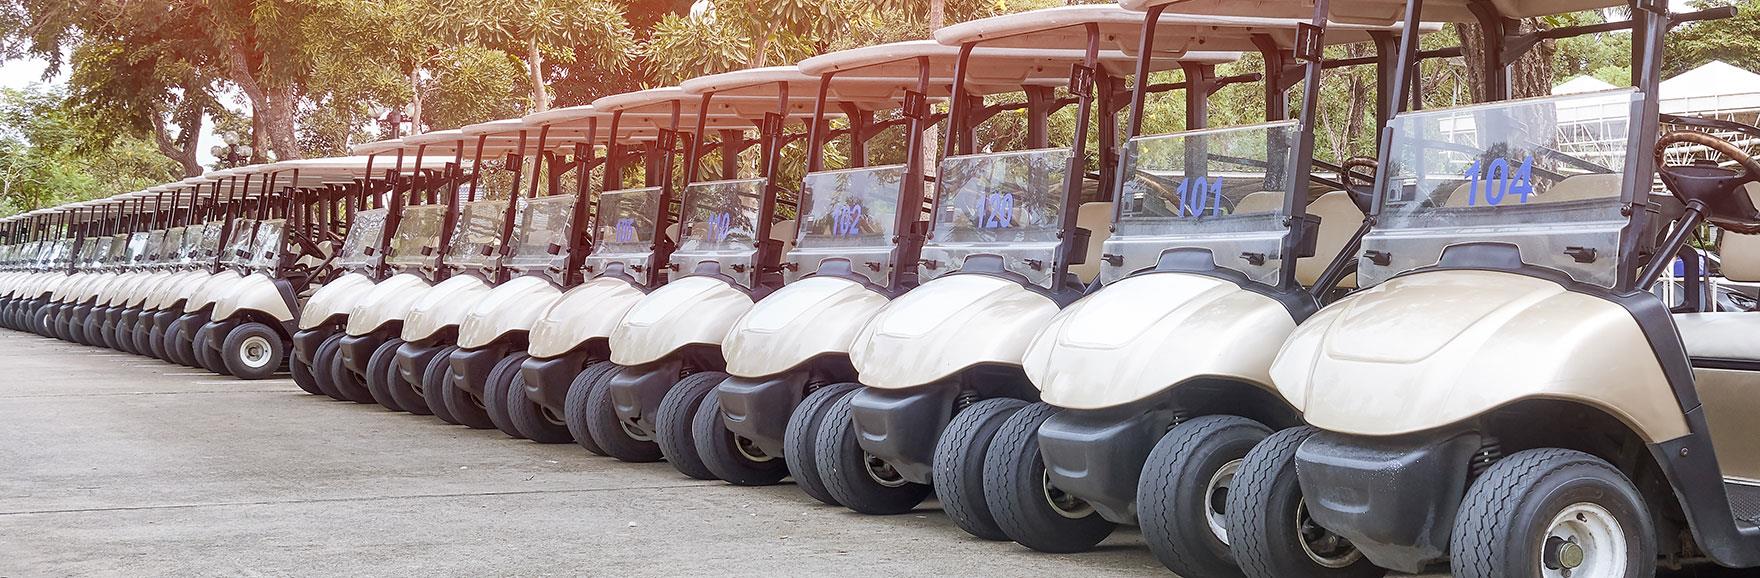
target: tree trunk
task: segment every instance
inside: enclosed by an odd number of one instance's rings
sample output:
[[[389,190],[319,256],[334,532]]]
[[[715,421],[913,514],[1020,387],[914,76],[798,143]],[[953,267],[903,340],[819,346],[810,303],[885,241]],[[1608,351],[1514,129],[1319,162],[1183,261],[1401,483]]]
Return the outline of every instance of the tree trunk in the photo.
[[[1347,94],[1352,95],[1348,100],[1348,106],[1345,124],[1342,150],[1335,160],[1342,162],[1359,151],[1368,99],[1362,97],[1366,92],[1364,72],[1352,67],[1344,72],[1348,75]],[[1348,57],[1359,57],[1369,55],[1368,45],[1359,43],[1348,46],[1346,50]],[[1370,135],[1369,139],[1373,142],[1374,136]]]
[[[419,67],[413,67],[409,75],[410,85],[412,92],[411,108],[409,120],[410,124],[409,134],[419,134],[423,132],[423,101],[420,83]]]
[[[750,59],[750,67],[757,68],[767,66],[767,48],[770,41],[770,37],[767,31],[759,34],[753,49],[753,53]]]
[[[1552,59],[1556,49],[1551,40],[1541,42],[1515,62],[1510,71],[1509,86],[1511,99],[1550,95],[1553,80]],[[1489,95],[1485,72],[1498,67],[1495,53],[1489,51],[1480,26],[1475,23],[1456,23],[1456,29],[1467,65],[1464,69],[1474,102],[1486,102],[1503,95]],[[1518,33],[1529,33],[1541,27],[1537,19],[1525,19],[1520,21]]]
[[[241,46],[233,41],[228,59],[232,80],[240,86],[252,103],[253,142],[260,143],[259,136],[266,135],[278,161],[304,158],[294,135],[293,107],[297,106],[291,86],[276,88],[272,93],[264,90],[257,80]],[[256,156],[262,155],[262,147],[258,144]]]
[[[182,177],[200,176],[204,171],[197,158],[199,144],[196,138],[183,138],[201,134],[206,108],[196,104],[192,109],[184,114],[184,118],[179,119],[179,135],[173,137],[162,113],[153,113],[153,136],[157,151],[162,155],[178,163],[183,171]]]
[[[534,110],[540,112],[547,111],[549,107],[548,95],[544,84],[542,55],[535,34],[527,43],[527,56]]]

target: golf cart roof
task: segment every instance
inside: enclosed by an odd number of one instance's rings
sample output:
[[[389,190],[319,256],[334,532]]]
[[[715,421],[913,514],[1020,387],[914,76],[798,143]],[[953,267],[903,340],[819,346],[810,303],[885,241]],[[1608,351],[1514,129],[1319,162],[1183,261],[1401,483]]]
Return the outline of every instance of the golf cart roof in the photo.
[[[397,151],[403,147],[403,138],[394,138],[353,145],[349,146],[349,153],[353,155],[370,155]]]
[[[597,127],[592,144],[602,146],[610,140],[609,134],[611,115],[589,104],[553,109],[524,116],[521,120],[528,127],[550,127],[550,136],[568,138],[571,143],[586,140],[589,127],[596,121]],[[619,129],[620,134],[619,142],[626,143],[652,139],[657,132],[651,127],[623,125]]]
[[[856,79],[847,81],[854,85],[862,80],[879,81],[882,86],[897,86],[899,79],[909,79],[913,86],[918,75],[918,59],[928,59],[933,96],[948,96],[960,48],[926,40],[876,45],[831,53],[803,60],[799,66],[804,73],[815,75],[831,73]],[[1068,86],[1071,65],[1084,61],[1086,50],[979,46],[972,51],[966,87],[970,94],[983,95],[1016,92],[1027,86]],[[1115,75],[1126,75],[1135,71],[1135,58],[1119,50],[1101,50],[1098,64]],[[1176,60],[1156,61],[1156,70],[1172,69],[1177,65]],[[1210,58],[1232,59],[1239,55],[1214,55]]]
[[[663,87],[605,96],[591,103],[596,110],[606,113],[621,113],[620,133],[625,125],[658,130],[670,126],[674,103],[678,108],[678,130],[688,133],[695,130],[697,112],[702,102],[701,95],[688,93],[679,87]],[[710,114],[705,119],[707,129],[741,129],[752,127],[751,119],[729,114]],[[644,140],[640,134],[629,140]]]
[[[1146,12],[1123,9],[1116,5],[1075,5],[1057,7],[980,19],[944,27],[933,34],[938,42],[952,46],[970,42],[981,42],[980,46],[1007,48],[1080,49],[1087,45],[1086,24],[1098,24],[1102,49],[1133,54],[1139,49]],[[1270,38],[1282,47],[1294,46],[1299,25],[1311,20],[1311,5],[1307,14],[1296,16],[1266,17],[1255,11],[1250,16],[1194,15],[1173,8],[1161,15],[1155,28],[1155,51],[1158,57],[1173,57],[1196,51],[1254,51],[1258,50],[1257,38]],[[1338,24],[1329,27],[1324,37],[1329,46],[1371,41],[1370,32],[1398,32],[1399,27],[1390,22],[1372,25],[1358,24]]]
[[[1165,5],[1169,13],[1221,16],[1249,16],[1279,18],[1312,18],[1314,10],[1312,0],[1120,0],[1120,6],[1133,10],[1146,10],[1151,7]],[[1394,24],[1402,20],[1406,4],[1405,0],[1335,0],[1328,3],[1329,19],[1340,23],[1378,25]],[[1502,16],[1508,18],[1532,17],[1622,6],[1630,3],[1617,0],[1487,0],[1488,4]],[[1425,0],[1421,15],[1425,21],[1472,22],[1477,21],[1469,6],[1478,0]]]

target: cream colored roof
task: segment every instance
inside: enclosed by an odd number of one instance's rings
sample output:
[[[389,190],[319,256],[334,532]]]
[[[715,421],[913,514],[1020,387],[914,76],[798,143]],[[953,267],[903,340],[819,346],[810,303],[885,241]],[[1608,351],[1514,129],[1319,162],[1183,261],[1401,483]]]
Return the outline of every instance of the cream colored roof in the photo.
[[[1290,18],[1312,18],[1314,11],[1312,0],[1120,0],[1119,4],[1126,9],[1145,10],[1156,5],[1168,5],[1168,13],[1203,15],[1275,17]],[[1332,0],[1328,2],[1330,20],[1342,23],[1371,24],[1391,24],[1402,20],[1406,4],[1405,0]],[[1618,0],[1489,0],[1500,14],[1510,18],[1532,17],[1630,5]],[[1476,20],[1467,6],[1473,0],[1426,0],[1422,7],[1421,18],[1426,21],[1472,22]]]
[[[934,96],[945,96],[952,79],[960,48],[931,41],[909,41],[858,48],[821,55],[802,61],[799,66],[807,74],[819,75],[830,73],[855,78],[848,85],[855,89],[861,78],[876,81],[883,86],[899,86],[899,79],[910,79],[910,86],[914,86],[920,59],[928,60],[931,84],[937,87]],[[967,82],[968,91],[975,94],[993,94],[1019,91],[1026,86],[1067,86],[1072,65],[1084,61],[1086,54],[1083,49],[1043,49],[1012,47],[993,47],[980,45],[972,51]],[[1099,65],[1115,75],[1134,73],[1135,58],[1119,50],[1103,50],[1099,55]],[[1177,64],[1171,60],[1157,60],[1156,70],[1171,68]],[[1234,56],[1211,54],[1205,58],[1226,58]]]
[[[1085,24],[1096,24],[1102,48],[1133,54],[1140,48],[1144,12],[1123,9],[1115,5],[1078,5],[1057,7],[993,17],[952,25],[935,32],[937,42],[955,46],[969,42],[978,42],[980,46],[1057,49],[1083,49],[1088,42]],[[1268,37],[1284,47],[1293,46],[1299,24],[1311,20],[1311,15],[1269,17],[1262,14],[1220,15],[1189,14],[1170,10],[1160,17],[1155,28],[1155,52],[1158,57],[1176,57],[1183,53],[1198,51],[1222,51],[1245,52],[1259,50],[1255,38]],[[1328,44],[1347,44],[1370,41],[1370,31],[1398,32],[1400,28],[1392,23],[1370,25],[1341,23],[1329,27],[1324,38]]]

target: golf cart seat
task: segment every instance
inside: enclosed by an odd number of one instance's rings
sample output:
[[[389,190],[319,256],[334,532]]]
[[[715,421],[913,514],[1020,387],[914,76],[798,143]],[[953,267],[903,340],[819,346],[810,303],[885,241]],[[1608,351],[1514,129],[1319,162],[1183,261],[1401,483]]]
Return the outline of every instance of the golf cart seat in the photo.
[[[1113,206],[1111,202],[1089,202],[1078,206],[1076,227],[1090,231],[1090,236],[1084,261],[1070,266],[1070,272],[1075,274],[1083,284],[1090,283],[1098,275],[1102,261],[1103,245],[1110,234],[1110,228]]]
[[[1566,177],[1530,199],[1531,203],[1552,203],[1618,196],[1623,182],[1623,175],[1614,173],[1597,173],[1573,175]],[[1468,191],[1475,184],[1469,181],[1456,186],[1450,193],[1445,202],[1446,207],[1467,207],[1471,196]]]
[[[793,219],[785,219],[771,225],[770,238],[782,243],[782,249],[777,254],[786,254],[794,248],[798,222]]]
[[[1760,312],[1725,312],[1715,312],[1675,314],[1673,318],[1689,357],[1698,360],[1714,360],[1744,362],[1760,362],[1760,339],[1754,339],[1760,332]],[[1722,272],[1728,280],[1743,282],[1760,281],[1760,235],[1742,235],[1723,230],[1719,243]]]
[[[1298,282],[1304,286],[1313,286],[1327,267],[1346,246],[1364,221],[1364,215],[1345,191],[1333,191],[1321,195],[1307,207],[1308,214],[1321,217],[1314,256],[1298,260],[1296,273]],[[1340,288],[1356,288],[1356,276],[1352,273],[1337,283]]]
[[[1257,191],[1242,197],[1233,210],[1234,214],[1278,211],[1283,203],[1283,191]]]

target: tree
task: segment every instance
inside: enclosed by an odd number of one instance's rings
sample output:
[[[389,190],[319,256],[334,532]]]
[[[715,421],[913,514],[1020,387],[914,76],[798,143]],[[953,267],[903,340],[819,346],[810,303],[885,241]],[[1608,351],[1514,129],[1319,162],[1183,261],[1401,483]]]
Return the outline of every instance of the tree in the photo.
[[[582,53],[590,54],[598,64],[615,68],[626,65],[638,49],[621,6],[607,0],[434,0],[434,15],[425,20],[431,32],[456,44],[477,44],[500,48],[510,48],[523,54],[533,106],[536,111],[548,110],[550,99],[546,86],[546,59],[570,61]]]
[[[102,134],[89,120],[82,120],[70,106],[70,101],[57,89],[34,86],[27,89],[0,89],[0,215],[141,189],[178,178],[182,167],[161,157],[153,144],[135,136]]]
[[[1695,9],[1707,9],[1719,7],[1735,7],[1738,12],[1734,18],[1691,23],[1678,28],[1667,37],[1668,55],[1664,67],[1664,77],[1694,69],[1717,59],[1750,71],[1760,71],[1760,51],[1755,50],[1755,39],[1760,37],[1760,0],[1698,0],[1691,6]]]

